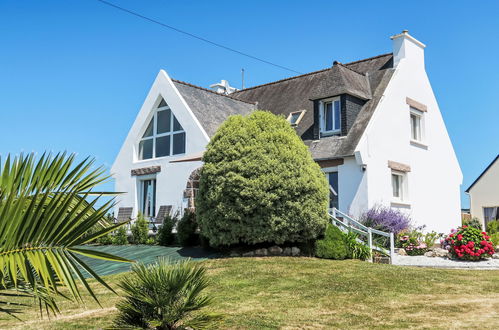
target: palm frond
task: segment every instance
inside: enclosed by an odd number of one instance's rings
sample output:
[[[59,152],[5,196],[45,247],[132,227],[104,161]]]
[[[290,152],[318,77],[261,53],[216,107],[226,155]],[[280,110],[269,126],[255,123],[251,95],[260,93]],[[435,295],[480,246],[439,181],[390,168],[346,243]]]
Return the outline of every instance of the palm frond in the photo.
[[[0,289],[14,289],[29,293],[34,296],[50,310],[55,313],[58,309],[52,296],[61,295],[59,287],[67,287],[71,300],[82,301],[79,282],[93,298],[97,300],[81,270],[85,270],[89,274],[105,285],[104,281],[74,254],[113,261],[129,262],[126,259],[96,251],[76,247],[114,230],[123,224],[112,226],[104,226],[94,234],[84,235],[95,226],[104,223],[103,218],[114,205],[113,199],[98,206],[101,197],[110,193],[101,192],[97,194],[92,193],[93,188],[107,180],[102,167],[93,169],[94,161],[88,158],[79,163],[75,163],[75,154],[60,153],[56,155],[44,154],[37,160],[34,154],[22,155],[12,158],[9,154],[4,163],[0,165]]]

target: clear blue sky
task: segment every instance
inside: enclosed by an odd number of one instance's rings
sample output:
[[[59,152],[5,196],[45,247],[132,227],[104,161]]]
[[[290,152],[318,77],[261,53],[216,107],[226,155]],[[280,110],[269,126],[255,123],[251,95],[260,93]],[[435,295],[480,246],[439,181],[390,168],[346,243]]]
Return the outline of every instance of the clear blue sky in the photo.
[[[246,69],[246,86],[254,85],[288,77],[291,73],[220,49],[116,10],[94,0],[47,1],[0,0],[0,154],[67,150],[83,156],[90,155],[96,157],[98,163],[110,167],[158,71],[164,69],[175,78],[203,86],[225,79],[239,88],[241,67]],[[499,103],[497,99],[499,88],[499,3],[490,1],[248,1],[244,3],[219,1],[108,0],[121,6],[214,41],[302,72],[308,72],[330,66],[334,60],[347,62],[392,51],[389,37],[405,29],[426,44],[426,64],[428,73],[464,174],[463,191],[499,152]],[[468,206],[468,198],[463,194],[463,205]]]

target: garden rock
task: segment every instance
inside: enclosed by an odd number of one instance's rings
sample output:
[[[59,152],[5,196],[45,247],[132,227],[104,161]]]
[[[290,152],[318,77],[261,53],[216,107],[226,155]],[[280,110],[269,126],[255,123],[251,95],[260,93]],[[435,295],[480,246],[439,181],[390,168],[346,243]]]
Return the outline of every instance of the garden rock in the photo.
[[[285,256],[291,256],[292,254],[292,249],[289,247],[285,247],[282,254]]]
[[[292,247],[291,250],[291,255],[294,256],[298,256],[300,253],[300,249],[297,247]]]
[[[256,254],[255,253],[254,251],[250,251],[243,253],[242,256],[245,257],[252,257]]]
[[[492,258],[495,259],[499,259],[499,253],[496,253],[492,255]]]
[[[258,249],[254,251],[255,256],[267,256],[268,254],[268,250],[265,248],[260,248],[262,249]]]
[[[448,251],[444,249],[440,248],[435,248],[425,253],[424,255],[428,257],[447,257],[448,255]]]
[[[237,251],[233,251],[230,253],[230,257],[239,257],[241,256],[240,253],[236,252]]]
[[[406,249],[402,249],[402,248],[398,250],[398,254],[402,256],[407,256],[407,252],[404,250]]]
[[[278,246],[273,246],[269,248],[268,251],[271,255],[281,255],[283,251],[283,249]]]

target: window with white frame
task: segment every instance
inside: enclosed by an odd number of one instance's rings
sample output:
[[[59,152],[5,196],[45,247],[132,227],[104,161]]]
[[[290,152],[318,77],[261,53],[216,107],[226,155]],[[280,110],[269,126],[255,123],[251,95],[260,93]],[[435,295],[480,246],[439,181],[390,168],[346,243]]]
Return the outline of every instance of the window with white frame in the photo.
[[[139,185],[139,209],[142,214],[147,218],[154,217],[155,215],[156,199],[156,179],[148,179],[144,180],[140,180]]]
[[[320,116],[321,114],[320,122],[321,134],[335,134],[341,132],[341,116],[340,97],[329,100],[321,101],[321,107]]]
[[[483,207],[484,215],[484,219],[485,229],[489,222],[496,220],[499,220],[499,206],[494,206],[496,207]]]
[[[410,116],[411,136],[411,140],[414,141],[419,142],[423,142],[424,140],[424,113],[416,109],[412,108],[411,107]]]
[[[165,101],[162,99],[159,105],[149,123],[139,143],[138,159],[142,160],[180,154],[185,154],[186,136],[185,131]]]
[[[338,172],[336,171],[332,171],[330,172],[325,172],[325,174],[329,184],[329,197],[330,195],[329,204],[329,208],[334,208],[339,209],[339,181]]]
[[[392,192],[392,196],[394,201],[403,201],[407,199],[407,192],[406,173],[397,171],[392,171],[391,174]]]
[[[291,126],[297,126],[303,117],[306,111],[307,110],[299,110],[301,111],[296,111],[289,114],[289,115],[287,119],[289,123],[290,121]]]

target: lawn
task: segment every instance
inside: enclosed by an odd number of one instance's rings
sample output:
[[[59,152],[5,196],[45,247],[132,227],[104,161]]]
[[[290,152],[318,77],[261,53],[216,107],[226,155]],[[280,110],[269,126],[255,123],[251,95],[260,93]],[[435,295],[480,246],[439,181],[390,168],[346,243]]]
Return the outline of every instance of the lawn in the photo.
[[[392,328],[416,327],[421,328],[458,328],[462,327],[499,328],[499,271],[482,271],[414,268],[377,264],[350,260],[336,261],[307,258],[276,257],[272,258],[247,258],[215,259],[200,261],[207,267],[211,283],[209,292],[214,298],[214,303],[208,310],[223,315],[223,321],[217,328]],[[0,321],[2,328],[45,329],[94,329],[109,327],[115,314],[114,306],[119,298],[93,282],[104,308],[99,308],[97,304],[86,298],[87,308],[66,302],[61,303],[63,314],[54,320],[38,319],[35,306],[21,316],[28,321],[21,323],[1,314]],[[128,273],[106,276],[107,281],[115,286],[118,280]]]

